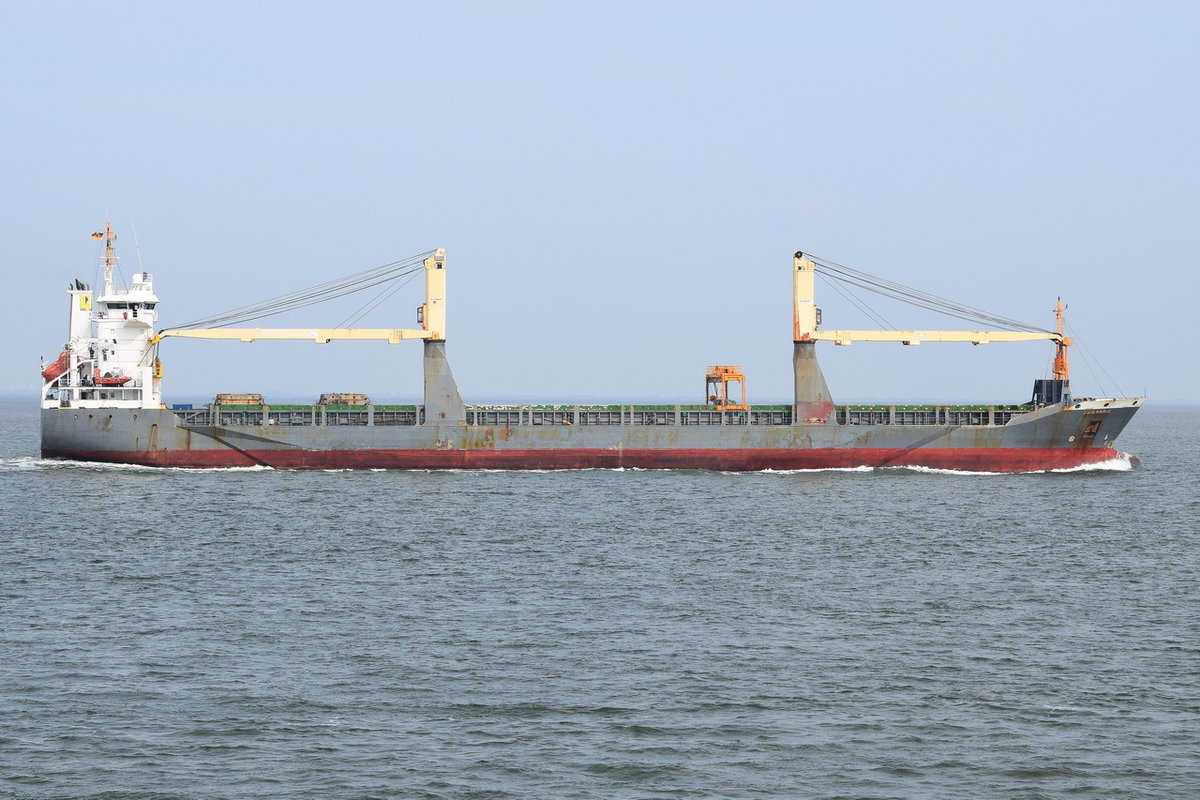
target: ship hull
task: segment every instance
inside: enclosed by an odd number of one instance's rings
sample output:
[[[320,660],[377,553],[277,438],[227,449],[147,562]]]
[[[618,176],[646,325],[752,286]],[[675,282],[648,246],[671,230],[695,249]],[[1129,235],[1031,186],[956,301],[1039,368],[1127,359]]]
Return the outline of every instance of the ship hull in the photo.
[[[848,469],[864,467],[913,467],[982,472],[1024,472],[1072,468],[1107,462],[1124,456],[1112,449],[1069,450],[1058,448],[966,449],[923,449],[919,451],[872,449],[759,450],[728,451],[695,448],[684,450],[603,451],[574,449],[554,450],[461,451],[400,450],[250,451],[160,451],[153,453],[137,451],[56,451],[43,454],[50,458],[182,468],[224,468],[264,466],[277,469],[305,470],[338,469],[419,470],[460,469],[527,470],[610,469],[695,469],[734,471]]]
[[[279,469],[495,469],[499,470],[616,468],[721,470],[725,471],[913,467],[991,472],[1022,472],[1080,467],[1119,458],[1113,442],[1137,409],[1137,400],[1108,400],[1042,408],[1000,425],[849,425],[825,424],[715,426],[624,425],[538,426],[443,425],[369,426],[182,425],[179,417],[167,409],[45,409],[42,413],[42,451],[43,457],[167,467],[208,468],[261,466]]]

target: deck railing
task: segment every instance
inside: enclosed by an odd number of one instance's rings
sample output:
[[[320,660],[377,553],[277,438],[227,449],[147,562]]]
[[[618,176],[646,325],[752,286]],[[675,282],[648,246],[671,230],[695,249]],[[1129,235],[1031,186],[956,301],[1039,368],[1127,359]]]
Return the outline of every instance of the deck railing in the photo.
[[[756,405],[747,410],[715,410],[711,406],[689,405],[637,405],[467,405],[466,416],[467,425],[493,427],[558,426],[781,426],[793,424],[791,405]],[[199,409],[173,408],[183,426],[411,426],[424,423],[423,405],[326,406],[310,405],[208,406]],[[833,422],[838,425],[971,426],[998,426],[1032,410],[1028,405],[837,405]]]

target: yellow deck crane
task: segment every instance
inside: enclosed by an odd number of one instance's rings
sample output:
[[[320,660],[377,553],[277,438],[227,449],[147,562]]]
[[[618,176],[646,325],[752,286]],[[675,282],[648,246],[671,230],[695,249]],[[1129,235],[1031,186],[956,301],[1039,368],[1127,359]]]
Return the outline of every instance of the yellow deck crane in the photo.
[[[905,345],[919,345],[926,342],[966,342],[977,345],[996,342],[1051,341],[1055,343],[1056,353],[1053,370],[1057,388],[1053,393],[1054,401],[1069,397],[1068,387],[1069,375],[1067,349],[1073,342],[1063,334],[1062,312],[1065,308],[1060,300],[1055,309],[1057,324],[1056,331],[1040,331],[844,330],[819,330],[820,312],[815,303],[814,288],[817,263],[798,250],[794,255],[793,284],[794,313],[793,332],[794,349],[793,360],[795,386],[794,393],[794,418],[799,421],[827,422],[832,418],[834,407],[829,390],[815,355],[815,342],[830,341],[837,345],[849,345],[855,342],[898,342]]]
[[[250,342],[265,340],[306,340],[321,344],[337,340],[381,340],[392,344],[407,340],[424,340],[424,403],[426,418],[433,424],[465,424],[465,408],[445,356],[446,306],[445,250],[440,248],[423,261],[425,276],[425,302],[417,310],[418,329],[324,328],[196,328],[164,329],[149,339],[152,347],[168,337]],[[155,379],[161,379],[161,363],[155,359]]]
[[[830,341],[837,345],[849,345],[855,342],[898,342],[905,345],[919,345],[926,342],[968,342],[976,345],[996,342],[1053,341],[1057,347],[1053,371],[1056,379],[1069,380],[1067,349],[1073,342],[1063,334],[1063,313],[1066,309],[1060,298],[1054,310],[1056,315],[1056,332],[988,331],[900,330],[818,330],[820,311],[814,303],[814,283],[816,264],[801,252],[794,255],[794,341]]]

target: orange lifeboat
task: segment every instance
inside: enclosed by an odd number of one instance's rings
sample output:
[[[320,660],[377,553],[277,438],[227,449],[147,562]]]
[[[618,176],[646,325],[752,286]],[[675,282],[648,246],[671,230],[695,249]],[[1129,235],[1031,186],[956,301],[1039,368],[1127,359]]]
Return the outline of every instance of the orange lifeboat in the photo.
[[[99,369],[96,369],[93,381],[97,386],[121,386],[132,380],[132,377],[126,376],[117,376],[109,374],[102,376],[99,373]]]
[[[70,353],[67,351],[63,351],[56,361],[47,366],[41,373],[44,381],[53,381],[67,371],[70,367]]]

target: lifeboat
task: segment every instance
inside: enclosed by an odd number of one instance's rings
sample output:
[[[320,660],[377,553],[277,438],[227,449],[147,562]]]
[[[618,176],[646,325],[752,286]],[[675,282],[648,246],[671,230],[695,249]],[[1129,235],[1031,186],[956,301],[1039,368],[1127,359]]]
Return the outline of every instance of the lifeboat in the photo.
[[[94,379],[95,384],[102,386],[121,386],[132,380],[132,377],[126,376],[105,376],[103,377],[98,377]]]
[[[64,373],[70,368],[70,361],[71,357],[69,351],[63,351],[56,361],[46,367],[41,373],[44,380],[48,382],[56,379]]]

